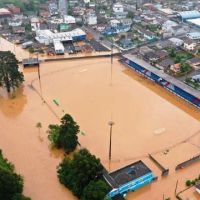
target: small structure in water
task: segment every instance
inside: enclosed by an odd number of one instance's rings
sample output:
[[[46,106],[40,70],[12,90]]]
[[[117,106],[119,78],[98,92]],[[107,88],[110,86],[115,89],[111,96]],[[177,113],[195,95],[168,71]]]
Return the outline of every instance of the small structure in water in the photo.
[[[112,198],[113,200],[116,199],[123,199],[122,197],[126,196],[126,194],[130,191],[134,191],[148,184],[157,179],[154,175],[152,171],[140,160],[111,173],[104,173],[104,178],[109,185],[111,186],[112,190],[108,193],[108,197]]]

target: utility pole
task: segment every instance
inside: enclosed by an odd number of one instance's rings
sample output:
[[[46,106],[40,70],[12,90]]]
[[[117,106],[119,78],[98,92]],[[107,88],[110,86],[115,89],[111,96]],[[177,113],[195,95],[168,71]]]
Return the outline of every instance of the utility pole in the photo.
[[[112,86],[112,81],[113,77],[112,79],[113,71],[113,36],[112,38],[111,51],[111,83],[110,83]]]

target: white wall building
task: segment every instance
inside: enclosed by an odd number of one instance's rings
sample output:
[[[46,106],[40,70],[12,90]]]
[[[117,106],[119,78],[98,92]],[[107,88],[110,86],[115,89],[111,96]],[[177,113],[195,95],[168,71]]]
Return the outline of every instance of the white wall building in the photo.
[[[52,31],[48,30],[37,30],[36,32],[36,36],[35,38],[39,43],[47,45],[52,44],[55,40],[58,41],[62,42],[67,41],[72,41],[77,39],[81,39],[80,40],[85,38],[86,34],[84,31],[78,28],[74,30],[69,32],[53,33]]]
[[[53,42],[55,53],[58,55],[63,55],[65,51],[65,49],[62,43],[58,40],[54,40]]]
[[[36,17],[32,17],[34,18],[31,18],[31,23],[32,31],[35,31],[40,29],[40,24],[41,26],[40,19]]]
[[[110,21],[110,26],[112,27],[116,27],[121,23],[119,22],[121,21],[114,19]]]
[[[194,41],[188,38],[188,39],[184,41],[184,48],[189,51],[193,51],[197,45],[198,44]]]
[[[90,0],[84,0],[85,5],[86,4],[90,3]]]
[[[88,14],[85,19],[86,24],[91,25],[96,25],[97,23],[97,17],[93,12],[92,14]]]
[[[64,22],[68,24],[75,24],[76,22],[75,18],[74,17],[69,15],[65,15],[64,18]]]
[[[124,8],[122,4],[118,3],[117,3],[113,5],[113,11],[117,13],[117,12],[121,12],[119,13],[124,12]]]
[[[182,46],[184,42],[184,41],[178,38],[170,38],[169,41],[171,41],[174,45],[178,46]]]

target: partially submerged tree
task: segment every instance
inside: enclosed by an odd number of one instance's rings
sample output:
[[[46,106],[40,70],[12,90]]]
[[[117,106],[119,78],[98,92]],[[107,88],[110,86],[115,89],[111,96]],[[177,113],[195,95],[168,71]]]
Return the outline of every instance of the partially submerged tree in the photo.
[[[99,159],[98,159],[93,155],[86,149],[81,149],[80,151],[74,154],[74,158],[72,160],[67,158],[65,158],[59,166],[58,169],[58,175],[60,182],[70,189],[76,196],[80,198],[83,194],[84,188],[93,180],[94,180],[98,181],[99,179],[102,175],[103,171],[103,167],[101,164]],[[86,190],[85,194],[85,198],[88,194],[91,187],[95,186],[93,184]],[[95,183],[96,186],[101,186],[103,187],[101,183]]]
[[[65,114],[62,118],[61,121],[61,125],[49,125],[48,136],[48,138],[53,146],[59,149],[62,148],[67,153],[69,153],[75,150],[78,144],[78,138],[77,134],[80,132],[79,127],[77,124],[69,114]]]
[[[20,175],[16,174],[14,169],[14,165],[11,163],[5,158],[4,158],[2,153],[0,149],[0,199],[3,200],[30,200],[30,198],[26,197],[22,194],[23,190],[23,179]]]
[[[83,194],[81,198],[81,200],[86,200],[90,199],[95,200],[103,200],[108,192],[109,192],[109,188],[107,184],[103,181],[102,180],[99,180],[95,181],[91,181],[84,189]]]
[[[18,65],[18,61],[13,53],[9,51],[4,51],[6,52],[0,51],[0,87],[5,87],[8,93],[10,93],[12,88],[12,90],[13,90],[18,87],[19,87],[22,82],[24,81],[24,77],[22,72],[19,72]]]

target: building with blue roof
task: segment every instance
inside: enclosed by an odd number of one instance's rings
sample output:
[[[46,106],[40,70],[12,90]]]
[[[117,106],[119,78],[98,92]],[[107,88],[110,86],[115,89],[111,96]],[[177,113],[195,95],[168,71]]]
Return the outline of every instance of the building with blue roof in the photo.
[[[134,191],[148,184],[149,184],[156,179],[157,179],[151,170],[140,160],[136,162],[108,174],[109,173],[104,173],[104,178],[109,185],[112,189],[111,190],[108,194],[107,196],[113,200],[118,199],[123,199],[122,197],[126,196],[126,194],[130,191]]]
[[[188,33],[186,36],[191,39],[195,40],[199,40],[200,38],[200,32],[190,32],[192,33]]]
[[[200,12],[198,11],[186,11],[182,12],[179,12],[178,14],[179,18],[180,16],[182,20],[185,21],[189,19],[191,19],[200,18]]]

